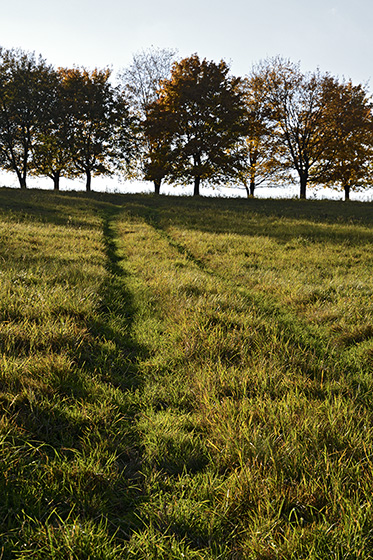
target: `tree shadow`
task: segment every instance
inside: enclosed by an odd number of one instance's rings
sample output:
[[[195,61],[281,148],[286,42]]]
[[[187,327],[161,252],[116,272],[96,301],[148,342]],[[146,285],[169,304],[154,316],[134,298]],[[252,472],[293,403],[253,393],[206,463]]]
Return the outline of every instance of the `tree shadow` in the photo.
[[[53,192],[38,190],[27,190],[22,192],[17,189],[1,188],[0,193],[0,208],[5,212],[2,217],[6,220],[10,216],[20,221],[37,220],[46,223],[81,228],[101,227],[99,217],[124,208],[131,215],[142,218],[163,229],[173,226],[210,233],[252,236],[264,235],[275,239],[282,244],[297,238],[306,236],[309,242],[322,242],[326,240],[330,243],[341,244],[347,240],[349,244],[355,244],[347,225],[354,225],[358,227],[358,243],[371,241],[372,235],[366,228],[372,226],[372,202],[351,202],[323,200],[271,199],[243,198],[159,196],[140,194],[114,194],[93,192],[89,193],[69,191]],[[89,208],[89,212],[84,213],[84,208]]]
[[[134,390],[141,386],[142,382],[138,375],[137,364],[139,355],[146,356],[148,351],[144,346],[139,344],[131,335],[132,326],[136,313],[136,309],[131,292],[128,290],[126,281],[129,276],[120,264],[121,259],[118,255],[113,224],[121,209],[116,207],[105,211],[102,216],[103,226],[103,239],[106,256],[106,267],[108,274],[105,283],[102,287],[100,309],[97,319],[90,323],[89,328],[94,338],[95,343],[82,350],[81,359],[83,363],[94,371],[103,373],[106,379],[115,384],[122,389]]]
[[[11,466],[12,473],[7,477],[14,482],[0,484],[3,500],[0,515],[4,520],[1,532],[10,538],[9,542],[19,543],[20,532],[26,525],[31,530],[31,519],[48,519],[49,523],[59,523],[68,519],[72,511],[77,518],[87,521],[105,520],[108,533],[125,540],[140,523],[135,514],[139,502],[142,498],[141,447],[135,425],[135,417],[138,412],[137,402],[132,395],[142,387],[142,379],[138,369],[138,358],[147,355],[147,348],[136,341],[131,332],[136,310],[131,293],[127,287],[127,274],[120,265],[115,238],[114,224],[120,208],[107,208],[101,213],[103,238],[106,256],[107,278],[101,289],[99,310],[94,319],[81,317],[79,321],[89,334],[77,345],[68,342],[61,350],[70,360],[70,371],[62,369],[49,378],[50,386],[35,386],[35,399],[28,390],[10,402],[2,402],[13,427],[13,435],[4,440],[6,448],[18,458]],[[13,553],[7,546],[4,550],[4,558],[11,558]],[[29,480],[23,484],[26,472]],[[50,362],[45,368],[54,368]]]
[[[367,229],[372,226],[372,213],[373,203],[361,202],[346,203],[342,201],[320,200],[322,201],[271,199],[239,199],[170,197],[128,196],[126,205],[127,211],[144,219],[159,229],[167,230],[170,226],[216,234],[232,234],[249,237],[266,236],[284,244],[295,239],[307,239],[308,243],[326,242],[339,245],[346,242],[351,245],[372,241],[372,232]],[[348,226],[356,226],[356,236],[351,230]]]

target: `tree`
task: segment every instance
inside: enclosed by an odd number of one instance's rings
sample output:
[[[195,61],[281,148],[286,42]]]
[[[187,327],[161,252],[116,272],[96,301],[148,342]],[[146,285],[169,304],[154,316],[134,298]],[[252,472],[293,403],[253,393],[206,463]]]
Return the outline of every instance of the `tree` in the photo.
[[[169,78],[177,50],[166,48],[152,48],[135,53],[132,58],[132,63],[119,74],[119,79],[125,90],[131,109],[142,119],[146,119],[146,107],[153,102],[159,97],[159,91],[163,80]]]
[[[146,110],[149,105],[158,99],[162,81],[170,77],[172,64],[175,59],[176,51],[172,49],[151,48],[141,51],[133,55],[132,63],[120,73],[119,78],[131,112],[137,120],[137,161],[138,165],[132,168],[130,176],[143,178],[154,182],[155,194],[159,194],[162,180],[167,176],[166,167],[162,166],[163,159],[163,149],[160,143],[156,140],[151,141],[144,133],[143,123],[146,119]]]
[[[0,49],[0,166],[6,170],[15,171],[21,188],[26,188],[27,177],[30,167],[31,153],[42,126],[50,117],[50,111],[51,93],[53,89],[54,71],[40,55],[37,59],[34,53],[30,53],[17,49]]]
[[[248,128],[247,135],[242,139],[245,158],[245,164],[239,175],[239,179],[244,185],[248,197],[254,195],[256,186],[275,180],[284,180],[289,178],[285,164],[284,150],[274,117],[274,112],[267,95],[265,84],[261,73],[254,68],[250,76],[242,80],[242,94],[248,117]]]
[[[62,81],[63,92],[65,96],[66,110],[70,120],[69,136],[72,153],[73,167],[71,171],[72,176],[84,174],[86,178],[86,190],[91,191],[91,180],[93,175],[112,174],[118,162],[119,158],[123,158],[127,163],[132,153],[130,126],[130,119],[126,102],[117,89],[113,88],[109,81],[111,73],[109,69],[95,69],[91,72],[83,68],[74,67],[73,69],[59,69]]]
[[[51,83],[51,98],[49,114],[50,118],[42,123],[32,150],[32,164],[31,173],[38,175],[44,175],[52,179],[55,190],[59,190],[60,179],[62,175],[71,176],[73,173],[73,129],[72,114],[70,113],[68,100],[60,72],[55,72],[55,78]]]
[[[320,160],[330,140],[331,132],[325,125],[323,99],[323,83],[328,79],[328,75],[322,76],[317,72],[305,75],[300,70],[299,65],[278,57],[261,64],[262,75],[275,120],[279,128],[283,144],[287,149],[291,163],[300,178],[300,198],[306,198],[306,190],[310,175],[310,171]],[[318,180],[317,176],[313,174],[313,179]]]
[[[218,65],[205,59],[200,61],[198,55],[194,55],[174,63],[170,79],[163,81],[159,99],[149,105],[145,127],[146,134],[151,143],[157,141],[162,147],[163,159],[170,179],[184,184],[193,179],[195,196],[199,195],[201,181],[213,181],[218,184],[230,177],[235,177],[241,164],[241,153],[238,146],[246,125],[244,104],[239,90],[240,79],[228,76],[229,68],[223,60]]]
[[[323,103],[325,110],[324,117],[325,125],[331,133],[331,138],[316,171],[324,184],[333,185],[343,189],[345,196],[345,200],[349,200],[351,190],[371,186],[373,176],[372,172],[373,150],[373,133],[372,102],[362,84],[354,86],[351,81],[339,82],[335,77],[324,81],[323,90]]]

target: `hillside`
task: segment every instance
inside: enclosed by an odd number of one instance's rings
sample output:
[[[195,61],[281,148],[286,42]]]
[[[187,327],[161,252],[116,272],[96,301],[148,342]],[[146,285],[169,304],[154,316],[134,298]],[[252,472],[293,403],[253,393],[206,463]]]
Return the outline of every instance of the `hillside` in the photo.
[[[0,367],[1,445],[0,480],[0,558],[7,559],[215,559],[367,559],[373,557],[373,204],[322,201],[238,200],[73,193],[0,189]]]

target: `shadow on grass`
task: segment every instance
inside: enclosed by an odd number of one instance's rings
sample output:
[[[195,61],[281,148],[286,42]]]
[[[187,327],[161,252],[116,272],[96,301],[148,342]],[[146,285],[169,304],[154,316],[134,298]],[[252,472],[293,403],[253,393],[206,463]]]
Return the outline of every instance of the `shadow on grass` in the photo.
[[[297,358],[295,363],[310,380],[323,380],[326,375],[325,366],[330,367],[330,371],[334,371],[337,363],[341,376],[355,374],[359,380],[359,391],[368,394],[370,386],[360,379],[364,365],[360,362],[352,359],[327,337],[322,332],[317,325],[310,324],[278,301],[269,293],[261,294],[242,286],[237,286],[235,281],[230,281],[224,274],[212,268],[199,258],[184,244],[175,239],[168,226],[178,224],[185,229],[197,229],[201,231],[211,231],[208,221],[219,223],[225,233],[232,233],[237,225],[233,224],[231,229],[224,230],[223,221],[207,212],[196,213],[192,205],[183,215],[180,211],[172,220],[167,210],[144,206],[134,210],[175,249],[206,274],[226,284],[227,288],[236,290],[250,306],[254,306],[257,311],[271,323],[270,333],[275,333],[276,337],[283,337],[289,352],[292,351]],[[354,240],[352,233],[341,229],[332,238],[332,244],[341,235],[341,245],[373,243],[373,232],[365,230],[357,233]],[[264,233],[270,237],[277,237],[277,241],[288,241],[287,237],[300,232],[301,224],[296,225],[291,231],[287,225],[281,231],[281,222],[274,227],[277,233],[272,232],[269,218],[265,222],[270,225]],[[263,209],[269,207],[273,211],[285,203],[294,208],[298,205],[302,205],[305,201],[272,201],[248,200],[247,204],[254,204]],[[307,242],[320,242],[323,238],[330,242],[329,234],[321,224],[313,223],[306,226],[316,231],[315,238]],[[372,336],[370,324],[364,331],[360,329],[350,337],[350,342],[364,341]],[[260,221],[252,229],[252,236],[258,234]],[[315,398],[324,398],[325,394],[316,390]],[[205,202],[195,201],[195,208],[199,208]],[[239,234],[246,234],[243,227]],[[196,221],[188,225],[188,219]],[[318,205],[316,211],[321,210]],[[341,222],[336,219],[335,223]]]
[[[365,228],[372,225],[372,202],[350,202],[323,200],[271,199],[259,199],[164,196],[75,192],[71,191],[54,192],[38,190],[22,191],[15,189],[0,188],[0,216],[4,219],[15,218],[20,221],[38,220],[43,222],[80,228],[100,227],[98,218],[103,214],[108,215],[122,208],[133,215],[164,228],[172,226],[210,233],[252,236],[268,236],[283,244],[296,239],[309,244],[326,241],[330,243],[354,245],[372,241],[372,233]],[[355,232],[351,232],[350,225],[357,227]],[[89,212],[84,213],[84,208],[89,208]]]
[[[0,188],[0,218],[7,221],[17,221],[21,223],[35,222],[44,223],[49,223],[58,226],[67,226],[84,229],[85,228],[100,227],[100,222],[98,216],[98,205],[96,199],[82,196],[78,196],[78,193],[72,192],[53,192],[34,189],[30,190],[23,190],[7,188]]]
[[[100,308],[94,319],[80,318],[80,324],[86,328],[88,334],[79,345],[69,344],[59,350],[70,356],[70,370],[63,365],[53,374],[53,363],[45,364],[45,379],[50,385],[41,386],[34,400],[30,391],[10,402],[1,402],[13,427],[0,442],[2,456],[9,459],[0,470],[0,492],[2,499],[0,506],[0,518],[4,520],[0,525],[0,547],[4,543],[3,560],[9,559],[20,552],[25,534],[31,534],[38,522],[59,526],[74,519],[95,524],[102,521],[107,527],[107,532],[119,541],[125,541],[140,523],[135,513],[142,499],[141,450],[135,428],[134,417],[138,411],[134,393],[142,384],[137,365],[139,355],[145,356],[148,350],[136,342],[131,335],[132,324],[136,311],[132,296],[126,285],[126,273],[120,265],[116,247],[113,223],[117,216],[117,209],[105,210],[102,215],[103,237],[106,255],[107,280],[102,287]]]
[[[338,245],[359,245],[372,242],[373,234],[367,228],[372,227],[372,202],[347,204],[339,201],[313,201],[250,199],[222,199],[202,198],[197,200],[177,197],[161,197],[157,199],[152,198],[128,196],[126,207],[129,212],[144,219],[154,227],[167,229],[171,226],[215,234],[232,234],[250,237],[265,236],[284,244],[294,240],[306,245],[326,242]]]
[[[114,208],[103,212],[103,239],[107,258],[106,267],[108,273],[106,281],[102,288],[100,310],[95,320],[89,325],[89,329],[94,338],[93,345],[89,344],[86,349],[82,349],[81,358],[86,367],[104,376],[104,379],[124,390],[137,388],[142,383],[137,374],[137,359],[139,355],[146,355],[147,350],[136,342],[131,336],[132,324],[136,311],[132,296],[126,285],[127,272],[119,265],[120,259],[117,253],[113,223],[120,209]]]

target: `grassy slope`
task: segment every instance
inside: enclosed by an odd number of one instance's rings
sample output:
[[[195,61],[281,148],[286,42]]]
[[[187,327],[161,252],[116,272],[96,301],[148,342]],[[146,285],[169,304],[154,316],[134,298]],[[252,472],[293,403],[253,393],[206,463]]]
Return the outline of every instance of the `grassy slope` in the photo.
[[[0,394],[1,418],[0,511],[3,558],[109,559],[190,558],[210,559],[373,558],[373,428],[372,424],[373,316],[373,255],[372,204],[320,202],[164,198],[160,197],[28,192],[1,190],[0,299]]]

